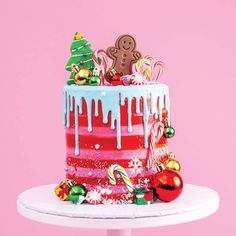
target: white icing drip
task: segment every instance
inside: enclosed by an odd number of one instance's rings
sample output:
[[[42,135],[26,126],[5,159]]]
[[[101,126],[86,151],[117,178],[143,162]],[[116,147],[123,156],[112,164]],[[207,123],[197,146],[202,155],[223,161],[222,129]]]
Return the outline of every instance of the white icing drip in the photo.
[[[70,96],[70,111],[73,111],[73,98],[74,97]]]
[[[98,117],[98,100],[96,99],[94,99],[94,101],[95,105],[94,103],[95,109],[94,116],[97,117]]]
[[[66,127],[69,128],[70,126],[70,97],[71,97],[68,92],[67,95],[66,102],[67,102],[66,106],[67,110],[66,108],[67,118],[67,123]]]
[[[128,132],[132,132],[132,120],[131,122],[132,114],[132,106],[131,108],[132,104],[132,98],[129,98],[128,101],[128,113],[127,111],[128,115]]]
[[[87,107],[88,131],[92,133],[92,104],[94,101],[94,116],[98,116],[98,101],[101,101],[102,109],[103,123],[107,124],[109,113],[111,113],[110,129],[116,129],[117,139],[117,148],[121,149],[121,140],[120,107],[124,105],[127,98],[128,131],[128,132],[132,132],[132,99],[135,99],[136,103],[136,114],[140,113],[140,99],[142,99],[143,109],[143,125],[144,147],[148,149],[148,134],[149,136],[148,121],[149,115],[152,114],[162,120],[162,112],[165,107],[168,113],[168,121],[170,112],[169,107],[170,107],[168,87],[162,84],[158,84],[150,86],[128,86],[130,87],[122,86],[113,87],[107,86],[91,87],[87,86],[79,87],[75,85],[67,86],[65,87],[64,96],[64,120],[66,116],[67,118],[65,122],[66,127],[70,127],[70,113],[74,108],[75,126],[75,155],[79,155],[79,134],[78,113],[82,115],[83,107],[82,99],[84,99]],[[149,111],[147,102],[150,97],[150,111]],[[73,98],[74,100],[74,107],[73,104]]]
[[[75,120],[75,155],[79,155],[79,130],[78,115],[78,105],[76,101],[75,103],[75,108],[74,112],[75,116],[74,114]]]
[[[63,123],[65,127],[66,123],[66,117],[67,113],[66,108],[66,95],[67,93],[64,89],[63,94]]]

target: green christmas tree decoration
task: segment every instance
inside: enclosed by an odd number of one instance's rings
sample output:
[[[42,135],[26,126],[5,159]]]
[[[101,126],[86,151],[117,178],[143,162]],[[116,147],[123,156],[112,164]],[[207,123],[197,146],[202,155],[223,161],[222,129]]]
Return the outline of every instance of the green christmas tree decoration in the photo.
[[[74,73],[71,68],[72,63],[73,64],[77,64],[79,67],[80,68],[87,68],[91,70],[91,72],[94,68],[93,55],[93,51],[91,48],[91,44],[88,43],[88,42],[80,33],[76,32],[72,43],[70,49],[71,52],[71,56],[69,60],[66,65],[66,70],[71,72],[70,76],[67,82],[68,85],[75,84],[74,81]]]

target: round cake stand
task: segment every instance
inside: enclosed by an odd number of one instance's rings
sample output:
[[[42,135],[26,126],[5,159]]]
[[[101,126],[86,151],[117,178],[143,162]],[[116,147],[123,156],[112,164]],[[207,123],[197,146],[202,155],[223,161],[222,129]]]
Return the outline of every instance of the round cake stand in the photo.
[[[54,195],[54,187],[57,186],[52,184],[37,187],[27,190],[19,195],[17,201],[17,206],[19,213],[27,218],[44,223],[63,226],[72,227],[96,229],[106,229],[108,236],[129,236],[131,233],[131,229],[140,228],[146,228],[171,225],[197,220],[208,216],[214,213],[219,208],[219,196],[214,190],[204,187],[186,184],[180,197],[176,200],[168,203],[158,202],[148,205],[137,205],[133,204],[121,205],[92,205],[88,204],[76,205],[68,201],[62,202]]]

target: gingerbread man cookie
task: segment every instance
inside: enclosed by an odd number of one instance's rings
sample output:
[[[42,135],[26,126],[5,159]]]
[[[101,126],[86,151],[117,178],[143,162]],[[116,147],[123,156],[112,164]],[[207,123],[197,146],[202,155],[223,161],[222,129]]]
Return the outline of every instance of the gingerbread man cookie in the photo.
[[[116,40],[115,47],[109,47],[107,50],[107,54],[113,61],[112,68],[114,68],[116,72],[122,75],[125,75],[132,74],[132,64],[138,61],[141,57],[141,53],[135,50],[136,48],[136,42],[134,38],[132,36],[128,35],[122,35]]]

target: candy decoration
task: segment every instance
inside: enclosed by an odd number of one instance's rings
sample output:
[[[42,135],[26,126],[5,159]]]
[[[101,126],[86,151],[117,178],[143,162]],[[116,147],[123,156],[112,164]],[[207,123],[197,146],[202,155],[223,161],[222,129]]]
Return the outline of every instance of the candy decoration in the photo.
[[[165,167],[168,169],[174,170],[175,171],[180,172],[181,168],[181,166],[179,162],[175,159],[175,155],[173,153],[169,153],[168,156],[167,160],[164,162]]]
[[[76,203],[80,204],[84,201],[87,193],[86,188],[82,185],[75,185],[71,187],[69,191],[68,197],[73,203],[78,204]]]
[[[88,85],[92,86],[96,86],[100,85],[101,81],[101,80],[99,76],[92,76],[88,78]]]
[[[145,56],[147,57],[141,58],[134,64],[134,65],[132,69],[133,74],[126,76],[128,75],[123,76],[123,80],[125,85],[128,85],[128,81],[130,84],[137,85],[142,85],[150,83],[152,81],[156,82],[156,81],[161,75],[163,71],[164,65],[164,63],[160,61],[155,61],[153,57],[149,56]],[[159,67],[159,69],[157,75],[154,77],[156,78],[151,78],[155,67]]]
[[[148,169],[154,167],[155,165],[154,161],[155,147],[156,143],[158,143],[164,132],[164,127],[163,123],[157,120],[153,123],[153,124],[150,131],[150,136],[149,151],[148,155],[147,166],[146,166]]]
[[[113,164],[115,165],[111,165],[108,169],[108,173],[109,179],[111,184],[114,185],[116,184],[116,180],[114,175],[114,171],[118,171],[120,175],[121,175],[123,180],[126,185],[127,189],[128,187],[129,192],[133,192],[134,188],[124,168],[121,166],[117,164]]]
[[[129,76],[125,75],[127,76],[122,76],[121,79],[123,83],[123,85],[128,86],[131,84],[131,77],[128,75]]]
[[[128,75],[132,73],[132,67],[133,63],[135,63],[141,58],[141,54],[140,52],[136,50],[136,43],[135,38],[131,36],[126,34],[124,35],[119,36],[115,43],[115,46],[107,48],[107,53],[108,57],[112,59],[113,63],[112,62],[112,66],[119,74],[124,75]]]
[[[140,74],[136,74],[135,76],[131,77],[131,84],[136,85],[144,85],[146,83],[146,79],[145,76],[144,76]]]
[[[151,81],[155,81],[156,82],[162,74],[164,69],[164,63],[161,61],[157,61],[151,56],[145,56],[144,59],[149,60],[151,64],[151,75],[147,78]],[[151,78],[153,72],[155,68],[156,68],[159,67],[159,69],[157,75],[153,78]]]
[[[107,69],[108,61],[108,57],[106,53],[103,49],[98,49],[94,51],[93,56],[93,60],[96,68],[98,68],[101,73],[102,80],[101,81],[101,85],[104,85],[104,80]],[[101,58],[101,63],[99,63],[99,58]]]
[[[70,180],[66,180],[62,181],[59,185],[55,187],[54,191],[57,196],[58,196],[60,200],[64,201],[68,200],[68,195],[70,187],[74,186],[73,185],[73,182]]]
[[[142,205],[151,204],[154,202],[154,194],[153,190],[144,188],[138,188],[140,189],[135,189],[134,192],[134,203],[138,205]]]
[[[165,126],[164,134],[165,138],[169,138],[167,139],[174,137],[175,133],[175,129],[171,126],[167,126],[166,128]]]
[[[86,197],[86,201],[91,204],[101,204],[103,199],[102,196],[101,191],[98,189],[92,189],[94,190],[90,190],[87,194]]]
[[[181,193],[183,189],[183,181],[180,175],[176,172],[171,170],[165,169],[164,165],[160,164],[157,168],[158,172],[154,175],[153,180],[153,186],[156,192],[158,199],[165,202],[169,202],[176,199]]]
[[[85,68],[89,68],[87,69],[93,70],[94,66],[93,58],[93,51],[90,44],[80,33],[76,32],[74,36],[74,38],[70,48],[71,52],[71,56],[67,63],[66,68],[67,71],[71,72],[70,76],[67,82],[68,85],[75,84],[74,77],[74,73],[72,70],[71,65],[74,64],[79,65],[79,66],[80,69]]]
[[[134,74],[141,74],[141,75],[149,80],[151,76],[152,72],[153,64],[151,60],[147,58],[142,58],[138,60],[137,63],[134,64],[133,71]]]

